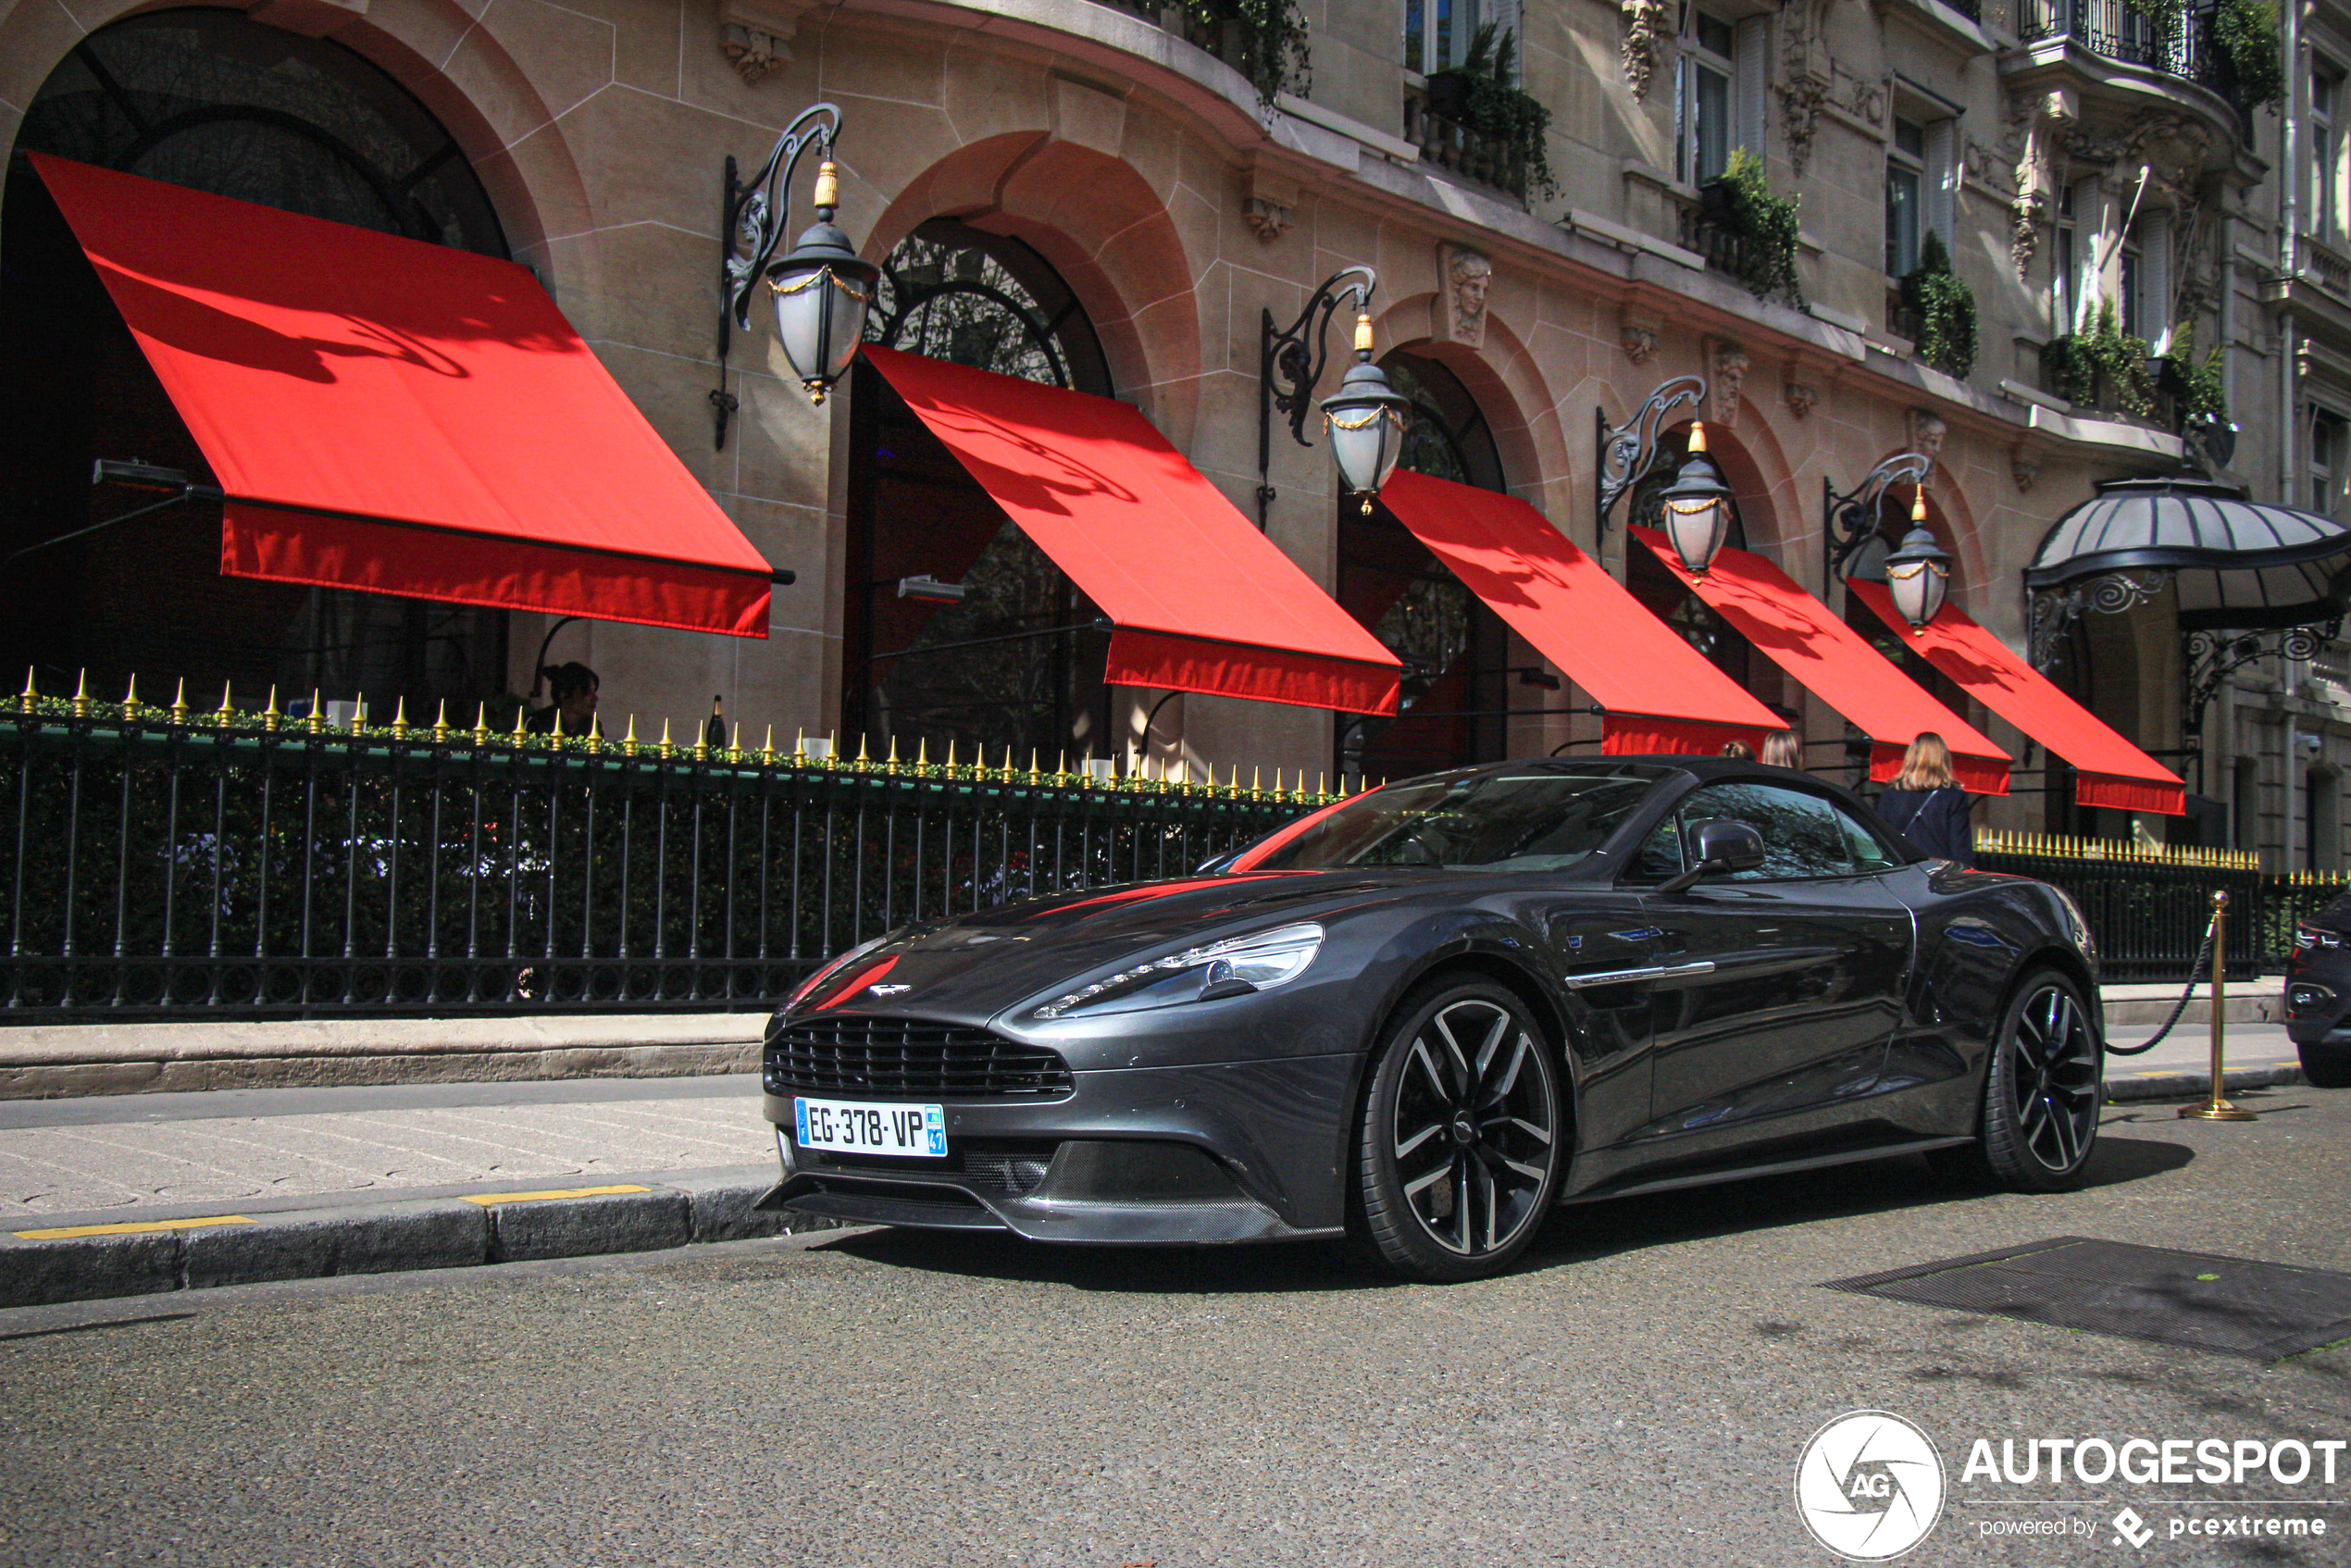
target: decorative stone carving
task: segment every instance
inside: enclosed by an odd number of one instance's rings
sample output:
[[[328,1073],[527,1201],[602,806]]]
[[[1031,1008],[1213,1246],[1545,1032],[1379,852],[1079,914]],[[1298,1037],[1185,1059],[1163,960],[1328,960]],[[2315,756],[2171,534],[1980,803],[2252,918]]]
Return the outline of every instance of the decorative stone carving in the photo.
[[[753,85],[791,58],[791,51],[785,41],[762,31],[729,23],[722,26],[720,33],[721,49],[747,85]]]
[[[1943,417],[1927,409],[1914,408],[1909,415],[1909,450],[1925,456],[1931,464],[1937,461],[1947,434],[1947,423]]]
[[[1776,25],[1781,45],[1781,60],[1774,89],[1781,105],[1783,127],[1793,170],[1801,177],[1809,161],[1819,112],[1827,100],[1831,72],[1830,63],[1820,43],[1822,16],[1830,0],[1788,0],[1780,10]]]
[[[1657,317],[1628,313],[1620,321],[1620,343],[1628,359],[1636,366],[1646,364],[1656,352],[1661,329],[1661,321]]]
[[[2020,492],[2030,492],[2037,482],[2040,469],[2040,461],[2037,454],[2021,450],[2011,455],[2011,478]]]
[[[1243,221],[1261,243],[1269,244],[1281,237],[1291,226],[1290,206],[1261,196],[1252,195],[1244,198],[1242,210]]]
[[[790,44],[802,16],[816,0],[718,0],[719,47],[747,84],[754,84],[793,58]]]
[[[1833,60],[1829,101],[1837,108],[1870,126],[1882,128],[1885,124],[1891,98],[1892,76],[1865,77]]]
[[[1749,365],[1749,357],[1741,345],[1734,342],[1719,341],[1712,343],[1710,357],[1710,391],[1708,417],[1710,422],[1726,427],[1735,425],[1743,392],[1743,385]]]
[[[2009,103],[2009,130],[2003,145],[2012,149],[2015,192],[2012,204],[2011,262],[2021,279],[2025,276],[2034,256],[2041,226],[2046,222],[2062,173],[2059,166],[2065,130],[2078,119],[2078,108],[2071,92],[2063,90],[2025,95]]]
[[[1440,243],[1437,249],[1442,285],[1433,306],[1433,333],[1439,341],[1454,342],[1474,349],[1482,348],[1493,271],[1489,257],[1475,249],[1450,243]]]
[[[1672,45],[1675,30],[1674,8],[1662,0],[1621,0],[1624,29],[1622,50],[1623,70],[1635,102],[1644,101],[1656,70]]]
[[[1818,402],[1818,390],[1810,384],[1791,379],[1784,382],[1783,392],[1785,404],[1795,417],[1800,419],[1807,418]]]

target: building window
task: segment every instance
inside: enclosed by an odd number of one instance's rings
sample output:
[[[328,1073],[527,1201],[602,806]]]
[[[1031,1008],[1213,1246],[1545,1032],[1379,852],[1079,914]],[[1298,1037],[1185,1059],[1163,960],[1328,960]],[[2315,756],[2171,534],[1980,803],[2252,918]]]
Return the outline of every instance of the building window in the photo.
[[[1404,0],[1403,59],[1406,68],[1426,74],[1459,67],[1467,59],[1479,29],[1491,26],[1498,42],[1505,34],[1515,38],[1521,34],[1520,0]]]
[[[1700,185],[1722,175],[1733,148],[1732,106],[1736,46],[1734,26],[1694,6],[1686,6],[1676,81],[1676,178],[1687,184]]]
[[[2118,291],[2121,330],[2127,336],[2145,337],[2149,314],[2144,301],[2145,271],[2140,243],[2134,234],[2123,243],[2118,265]]]
[[[2351,454],[2351,420],[2331,410],[2320,408],[2313,411],[2308,450],[2308,507],[2315,512],[2332,516],[2340,504],[2346,457]]]
[[[2330,64],[2314,64],[2309,88],[2309,190],[2307,218],[2307,232],[2325,240],[2336,239],[2340,227],[2341,141],[2336,119],[2342,93],[2343,74]]]
[[[1885,269],[1888,275],[1898,279],[1915,270],[1919,260],[1925,177],[1926,131],[1922,123],[1897,118],[1893,142],[1888,147],[1885,193]]]
[[[2078,306],[2075,198],[2073,188],[2067,186],[2059,193],[2054,239],[2051,305],[2052,334],[2061,336],[2071,332],[2076,326]]]

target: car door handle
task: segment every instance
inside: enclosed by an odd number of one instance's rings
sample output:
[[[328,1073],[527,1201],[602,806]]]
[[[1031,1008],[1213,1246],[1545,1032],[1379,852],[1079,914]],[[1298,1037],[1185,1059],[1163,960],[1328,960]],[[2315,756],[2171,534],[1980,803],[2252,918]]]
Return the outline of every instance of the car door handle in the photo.
[[[1676,964],[1656,965],[1569,976],[1562,977],[1567,988],[1578,989],[1604,986],[1711,973],[1716,967],[1714,961],[1694,961]]]

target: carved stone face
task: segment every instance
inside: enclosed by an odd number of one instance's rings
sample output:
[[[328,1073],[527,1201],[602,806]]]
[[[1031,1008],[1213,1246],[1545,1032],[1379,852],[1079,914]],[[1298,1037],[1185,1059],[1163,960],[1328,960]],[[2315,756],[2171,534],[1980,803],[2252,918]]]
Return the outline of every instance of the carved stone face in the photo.
[[[1491,263],[1484,256],[1463,254],[1453,260],[1450,269],[1454,306],[1459,318],[1468,322],[1483,317],[1491,285]]]

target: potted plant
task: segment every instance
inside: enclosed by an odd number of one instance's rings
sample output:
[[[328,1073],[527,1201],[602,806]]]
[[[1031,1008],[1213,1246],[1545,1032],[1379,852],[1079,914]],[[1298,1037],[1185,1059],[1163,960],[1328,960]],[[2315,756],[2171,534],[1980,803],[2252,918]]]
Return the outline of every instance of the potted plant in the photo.
[[[1977,351],[1977,311],[1972,289],[1953,272],[1946,247],[1940,234],[1930,229],[1923,237],[1918,266],[1899,281],[1902,303],[1919,323],[1915,352],[1921,361],[1962,380],[1972,372]]]
[[[1486,143],[1492,166],[1487,175],[1493,182],[1530,196],[1555,194],[1558,187],[1548,161],[1546,139],[1550,120],[1549,109],[1517,85],[1516,34],[1489,21],[1478,27],[1460,65],[1431,73],[1425,80],[1429,110],[1463,127]]]
[[[1781,197],[1769,188],[1761,158],[1749,149],[1734,150],[1722,175],[1699,188],[1700,214],[1703,224],[1735,240],[1720,263],[1760,298],[1779,300],[1800,309],[1804,303],[1797,269],[1799,232],[1799,198]]]

